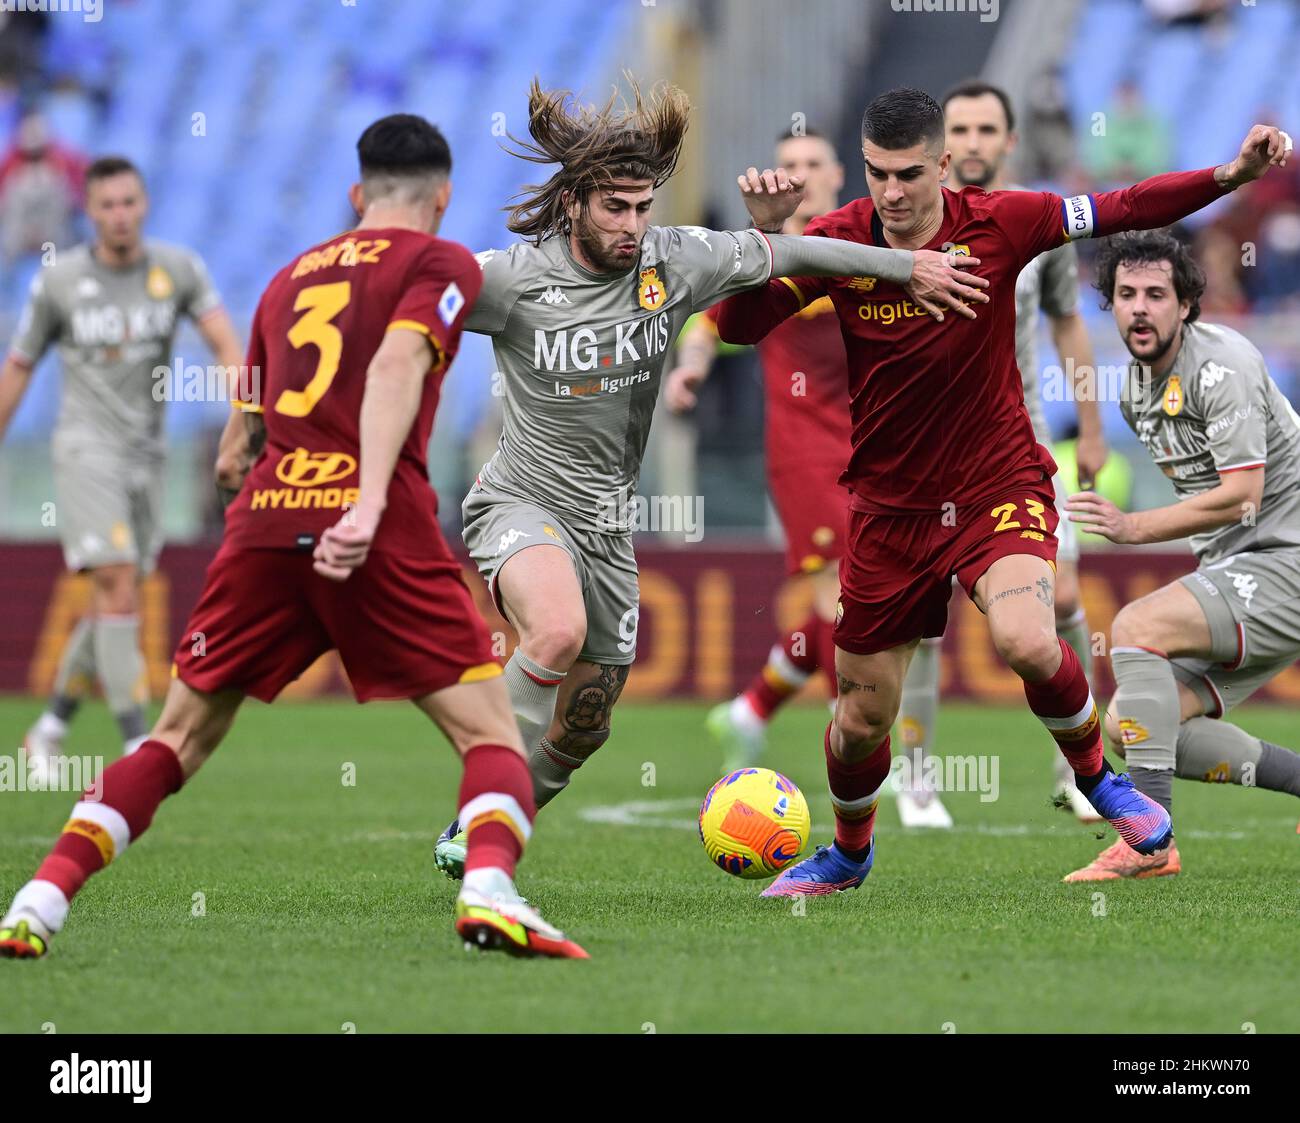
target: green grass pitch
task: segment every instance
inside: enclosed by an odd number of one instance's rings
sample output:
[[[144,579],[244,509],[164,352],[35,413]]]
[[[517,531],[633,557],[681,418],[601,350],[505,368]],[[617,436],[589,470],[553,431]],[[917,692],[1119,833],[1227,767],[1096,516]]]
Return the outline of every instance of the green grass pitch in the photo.
[[[1094,857],[1100,833],[1051,808],[1049,738],[1026,711],[952,705],[940,714],[940,752],[997,755],[1001,797],[985,804],[973,793],[947,798],[959,828],[951,833],[905,833],[890,799],[881,806],[875,869],[862,891],[806,901],[805,915],[709,865],[692,826],[698,802],[717,773],[717,753],[702,729],[703,705],[622,705],[611,741],[542,817],[518,878],[522,891],[593,954],[589,963],[526,961],[466,952],[450,926],[454,888],[432,868],[432,840],[453,813],[459,770],[448,747],[411,706],[324,703],[246,706],[231,736],[193,784],[164,805],[147,837],[84,891],[45,961],[0,963],[0,1032],[31,1032],[230,1031],[576,1031],[1241,1032],[1248,1022],[1260,1033],[1299,1031],[1297,928],[1300,800],[1279,794],[1180,782],[1175,787],[1183,876],[1138,883],[1061,885],[1060,876]],[[46,851],[73,800],[69,794],[0,792],[0,893],[7,901]],[[790,775],[810,797],[815,841],[828,841],[830,818],[821,754],[822,708],[793,707],[773,725],[769,763]],[[101,706],[91,706],[76,725],[69,752],[115,754],[113,729]],[[1268,739],[1294,740],[1294,714],[1257,707],[1241,712],[1241,722]],[[11,746],[40,708],[34,701],[0,701]]]

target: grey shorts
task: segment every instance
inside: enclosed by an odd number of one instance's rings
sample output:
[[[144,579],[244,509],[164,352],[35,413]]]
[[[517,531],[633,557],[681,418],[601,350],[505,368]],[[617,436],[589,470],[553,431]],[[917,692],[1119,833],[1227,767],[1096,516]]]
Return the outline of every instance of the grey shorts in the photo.
[[[1175,675],[1200,698],[1209,716],[1220,717],[1300,658],[1300,547],[1246,552],[1201,567],[1180,579],[1198,600],[1209,623],[1211,638],[1210,659],[1173,659]]]
[[[581,587],[586,615],[586,638],[579,659],[603,665],[627,665],[634,662],[639,609],[638,571],[630,537],[576,529],[538,505],[493,491],[488,485],[476,483],[462,504],[464,542],[479,571],[487,581],[495,603],[501,608],[495,578],[502,565],[516,554],[532,546],[549,544],[559,546],[569,554]]]
[[[1056,503],[1059,520],[1055,533],[1058,541],[1057,560],[1077,563],[1079,559],[1079,542],[1078,533],[1074,523],[1069,518],[1065,505],[1068,495],[1060,472],[1056,472],[1052,479],[1056,495]]]
[[[54,516],[63,547],[66,566],[74,572],[118,564],[134,564],[143,575],[153,571],[162,545],[163,462],[155,460],[131,459],[76,446],[60,448],[56,446],[53,458],[56,504]]]

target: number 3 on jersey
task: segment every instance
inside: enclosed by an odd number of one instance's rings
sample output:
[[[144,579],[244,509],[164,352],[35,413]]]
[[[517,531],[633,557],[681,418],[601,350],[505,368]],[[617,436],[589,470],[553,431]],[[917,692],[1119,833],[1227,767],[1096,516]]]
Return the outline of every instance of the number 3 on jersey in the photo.
[[[276,412],[299,418],[307,416],[329,388],[339,368],[343,343],[342,332],[331,322],[350,302],[350,281],[344,281],[306,287],[298,293],[293,311],[305,313],[292,325],[287,337],[295,350],[311,343],[318,349],[319,357],[315,372],[303,390],[283,390],[274,404]]]

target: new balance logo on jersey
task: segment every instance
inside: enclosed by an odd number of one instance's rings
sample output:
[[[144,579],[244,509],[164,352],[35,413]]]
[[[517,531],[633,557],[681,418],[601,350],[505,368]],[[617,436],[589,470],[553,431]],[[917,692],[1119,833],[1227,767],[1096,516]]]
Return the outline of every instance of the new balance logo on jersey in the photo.
[[[1252,575],[1244,573],[1235,573],[1231,571],[1225,571],[1226,575],[1232,580],[1235,592],[1249,608],[1252,599],[1258,589],[1257,581]]]
[[[572,304],[570,298],[565,294],[563,290],[556,286],[546,288],[535,300],[534,303],[544,303],[552,306],[562,304]]]

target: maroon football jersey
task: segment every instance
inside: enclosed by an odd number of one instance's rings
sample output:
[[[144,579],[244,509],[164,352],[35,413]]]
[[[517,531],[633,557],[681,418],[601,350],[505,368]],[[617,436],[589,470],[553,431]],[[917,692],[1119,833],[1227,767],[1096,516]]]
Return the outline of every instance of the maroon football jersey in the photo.
[[[815,300],[767,334],[757,345],[764,381],[766,454],[768,475],[781,475],[815,463],[835,462],[839,472],[848,464],[851,449],[847,362],[837,315],[829,297]],[[718,305],[703,314],[716,326]]]
[[[864,512],[894,514],[940,512],[948,502],[959,508],[1056,471],[1049,452],[1037,444],[1023,398],[1023,385],[1015,356],[1016,279],[1029,259],[1070,239],[1165,225],[1216,199],[1224,192],[1209,170],[1158,176],[1123,190],[1066,199],[1052,192],[943,190],[943,219],[927,249],[966,252],[982,261],[975,271],[990,282],[989,303],[977,305],[975,321],[950,312],[940,324],[909,299],[903,287],[871,277],[776,278],[764,288],[731,297],[719,307],[719,334],[731,342],[753,342],[784,318],[828,294],[835,305],[846,349],[852,421],[852,455],[841,481],[852,491],[851,506]],[[804,233],[887,247],[883,228],[869,197],[812,220]]]
[[[337,522],[359,496],[360,414],[368,367],[388,330],[401,327],[427,335],[436,359],[424,383],[417,418],[404,443],[387,493],[387,505],[371,549],[412,555],[426,552],[438,535],[437,498],[427,478],[426,453],[443,377],[457,349],[465,317],[481,288],[481,271],[470,252],[458,244],[405,228],[381,228],[347,232],[302,254],[275,276],[261,298],[254,319],[246,363],[256,373],[267,434],[266,446],[226,516],[226,542],[244,548],[312,548],[323,530]]]

